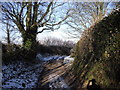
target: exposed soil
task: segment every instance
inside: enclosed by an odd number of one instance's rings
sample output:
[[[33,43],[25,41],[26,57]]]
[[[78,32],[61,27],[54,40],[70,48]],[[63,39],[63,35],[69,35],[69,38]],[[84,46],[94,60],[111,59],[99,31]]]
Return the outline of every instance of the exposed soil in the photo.
[[[59,61],[54,61],[49,63],[45,63],[44,65],[44,69],[40,78],[39,84],[39,88],[69,88],[69,87],[64,80],[64,77],[63,77],[65,74],[67,70],[68,66],[67,64],[63,64],[63,60],[57,60]]]

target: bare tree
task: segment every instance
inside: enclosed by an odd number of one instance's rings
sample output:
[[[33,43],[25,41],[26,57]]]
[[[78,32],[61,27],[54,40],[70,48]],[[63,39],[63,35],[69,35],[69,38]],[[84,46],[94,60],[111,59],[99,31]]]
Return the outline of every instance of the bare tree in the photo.
[[[19,33],[17,28],[15,28],[15,25],[14,27],[8,18],[6,21],[2,21],[1,23],[2,25],[1,29],[5,34],[3,37],[3,41],[7,43],[6,47],[7,46],[6,48],[7,52],[11,52],[13,49],[13,45],[15,45],[20,37],[19,38],[17,34]]]
[[[10,44],[11,43],[10,40],[10,33],[9,24],[8,21],[6,25],[7,37],[7,43]]]
[[[34,47],[34,43],[36,42],[36,38],[37,34],[41,33],[46,30],[54,30],[55,28],[59,28],[58,25],[59,25],[69,17],[69,10],[63,15],[59,19],[55,19],[55,15],[54,10],[55,12],[60,9],[57,8],[60,7],[65,4],[63,3],[49,2],[45,2],[39,1],[41,2],[11,2],[13,3],[7,2],[1,3],[2,10],[2,14],[3,16],[2,20],[6,20],[6,18],[7,18],[16,25],[22,36],[23,40],[23,44],[25,48],[30,49]],[[38,31],[38,28],[40,28],[42,27],[44,28],[40,30],[42,31]],[[56,16],[57,18],[60,16]]]
[[[5,36],[3,37],[5,41],[8,45],[15,43],[17,43],[17,42],[20,37],[17,36],[19,35],[15,35],[19,33],[17,28],[9,21],[11,20],[6,19],[8,20],[4,21],[1,22],[2,26],[1,31],[2,29],[5,34]]]
[[[71,8],[73,13],[74,12],[66,22],[66,23],[70,28],[67,33],[71,36],[75,38],[79,38],[81,33],[85,30],[88,29],[88,28],[101,20],[106,16],[108,16],[106,15],[112,11],[112,9],[111,11],[108,7],[110,3],[111,2],[77,2],[75,3],[69,4],[70,10]]]
[[[63,40],[62,40],[58,38],[52,37],[48,36],[50,37],[46,37],[42,40],[42,44],[46,46],[61,46],[63,44]]]
[[[60,46],[63,47],[61,46],[69,47],[73,47],[74,45],[74,43],[73,42],[69,40],[70,41],[66,41],[55,37],[47,37],[45,38],[41,41],[39,41],[43,43],[40,43],[46,46]]]

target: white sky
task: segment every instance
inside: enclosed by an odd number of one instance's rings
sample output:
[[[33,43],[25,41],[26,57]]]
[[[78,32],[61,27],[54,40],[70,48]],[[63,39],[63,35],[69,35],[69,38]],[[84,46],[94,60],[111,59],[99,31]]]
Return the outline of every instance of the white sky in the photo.
[[[69,37],[67,33],[66,34],[67,26],[68,25],[62,25],[58,30],[52,31],[45,31],[41,33],[38,34],[37,38],[38,40],[42,40],[43,38],[52,37],[58,38],[64,40],[69,40],[75,42],[77,42],[79,40],[76,38]]]

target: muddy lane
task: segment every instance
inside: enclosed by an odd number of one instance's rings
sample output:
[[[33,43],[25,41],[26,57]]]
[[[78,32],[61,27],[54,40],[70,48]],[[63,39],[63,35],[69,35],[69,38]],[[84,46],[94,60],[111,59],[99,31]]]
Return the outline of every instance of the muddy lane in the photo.
[[[68,88],[68,86],[65,82],[63,76],[65,74],[66,70],[66,64],[63,64],[63,60],[57,60],[59,61],[55,61],[47,63],[44,64],[44,69],[40,78],[39,85],[38,87],[41,88]]]

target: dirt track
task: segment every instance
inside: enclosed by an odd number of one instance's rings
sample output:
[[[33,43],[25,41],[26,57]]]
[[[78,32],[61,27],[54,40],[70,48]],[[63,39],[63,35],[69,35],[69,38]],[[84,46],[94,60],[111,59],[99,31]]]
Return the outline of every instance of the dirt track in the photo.
[[[65,82],[63,76],[65,74],[67,67],[67,65],[65,64],[63,64],[63,60],[58,60],[60,61],[52,61],[54,62],[44,64],[44,69],[41,77],[39,78],[41,78],[39,83],[40,83],[39,87],[42,88],[68,88],[68,86]]]

